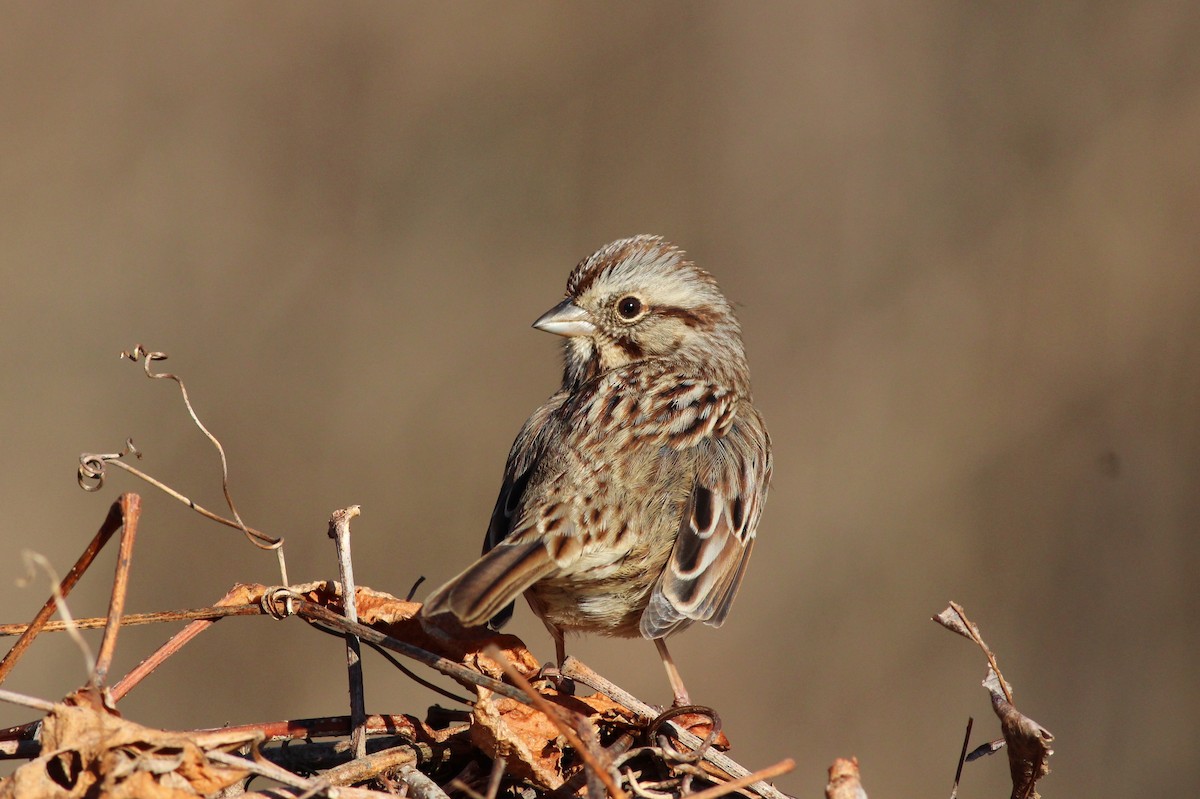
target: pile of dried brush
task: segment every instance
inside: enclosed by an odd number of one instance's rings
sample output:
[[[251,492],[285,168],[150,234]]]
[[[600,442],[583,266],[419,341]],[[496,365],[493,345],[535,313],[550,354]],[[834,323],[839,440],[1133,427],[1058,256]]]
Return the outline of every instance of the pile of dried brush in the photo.
[[[354,584],[349,527],[358,507],[336,511],[328,524],[339,558],[340,581],[293,585],[288,579],[282,541],[244,525],[230,496],[223,448],[197,417],[177,376],[150,369],[167,356],[137,347],[123,356],[143,363],[147,377],[176,381],[193,422],[221,453],[223,487],[232,520],[207,510],[127,462],[137,452],[130,441],[120,453],[81,456],[78,480],[87,491],[99,489],[110,464],[153,485],[211,520],[242,531],[254,545],[278,553],[280,586],[236,585],[211,608],[126,615],[124,607],[142,505],[137,494],[122,494],[73,567],[62,579],[52,578],[52,593],[30,624],[0,625],[0,635],[20,636],[0,663],[0,685],[39,633],[65,630],[87,651],[79,629],[105,628],[87,684],[57,703],[0,689],[0,699],[40,711],[42,718],[0,732],[0,759],[29,760],[0,782],[0,797],[175,799],[191,797],[356,797],[409,795],[425,799],[563,798],[572,796],[711,799],[735,792],[758,799],[786,799],[767,781],[793,768],[791,759],[752,773],[725,755],[718,714],[704,707],[673,708],[661,713],[569,657],[552,679],[543,675],[535,658],[518,638],[421,619],[419,604]],[[337,717],[281,720],[219,729],[163,731],[142,726],[117,714],[117,704],[147,676],[213,623],[232,615],[303,619],[309,628],[345,637],[350,695],[349,714]],[[1036,782],[1048,772],[1050,733],[1017,710],[993,654],[961,608],[953,603],[934,620],[977,643],[988,659],[987,687],[1004,736],[969,752],[970,722],[958,764],[1007,748],[1015,799],[1036,799]],[[458,709],[431,708],[425,717],[366,714],[359,648],[369,645],[410,677],[455,702]],[[72,620],[65,599],[104,546],[120,530],[120,545],[107,616]],[[133,624],[187,622],[184,628],[122,678],[112,683],[109,674],[120,628]],[[856,761],[839,759],[829,768],[828,799],[865,799]],[[472,695],[459,697],[411,672],[396,655],[452,677]],[[56,609],[64,620],[49,621]]]

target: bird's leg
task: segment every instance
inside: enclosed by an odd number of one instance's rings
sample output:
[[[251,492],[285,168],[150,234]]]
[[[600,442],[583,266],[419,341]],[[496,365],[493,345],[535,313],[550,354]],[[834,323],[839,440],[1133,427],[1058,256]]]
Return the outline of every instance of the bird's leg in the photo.
[[[544,664],[536,678],[549,681],[560,694],[574,694],[574,685],[573,681],[562,675],[560,670],[566,658],[564,633],[557,627],[543,619],[544,624],[551,636],[555,645],[555,662]]]
[[[556,665],[560,670],[564,663],[566,655],[565,650],[565,638],[563,632],[556,627],[546,622],[546,626],[550,633],[555,643],[556,660]]]
[[[690,705],[691,701],[686,688],[683,683],[678,670],[667,648],[664,638],[658,638],[654,641],[663,664],[673,691],[674,697],[673,706],[678,707]]]

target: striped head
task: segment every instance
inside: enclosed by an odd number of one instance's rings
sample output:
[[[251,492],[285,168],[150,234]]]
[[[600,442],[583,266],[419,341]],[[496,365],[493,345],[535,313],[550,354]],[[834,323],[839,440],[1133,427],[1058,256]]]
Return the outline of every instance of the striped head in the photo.
[[[713,277],[686,259],[683,251],[655,236],[641,235],[611,243],[579,263],[568,278],[566,299],[538,319],[533,327],[566,337],[564,375],[564,386],[574,386],[606,372],[639,362],[666,359],[692,373],[720,372],[713,375],[730,388],[748,390],[748,377],[738,321]]]

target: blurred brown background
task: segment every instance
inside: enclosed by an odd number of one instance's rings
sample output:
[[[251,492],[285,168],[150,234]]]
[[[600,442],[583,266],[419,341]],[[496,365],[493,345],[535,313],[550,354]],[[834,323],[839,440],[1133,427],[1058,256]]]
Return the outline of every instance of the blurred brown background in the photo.
[[[4,621],[26,620],[45,596],[45,581],[20,589],[20,551],[32,547],[65,571],[122,489],[147,495],[130,603],[133,611],[209,605],[235,581],[275,581],[274,559],[120,474],[97,497],[78,490],[72,473],[80,451],[113,451],[132,435],[149,470],[214,508],[221,507],[217,458],[184,416],[175,390],[115,357],[136,342],[170,353],[204,419],[228,446],[234,493],[249,524],[287,536],[293,580],[336,574],[324,523],[334,507],[362,503],[354,540],[359,580],[402,595],[423,574],[422,595],[476,556],[512,435],[559,378],[557,342],[528,325],[559,298],[570,267],[601,244],[636,232],[662,232],[714,273],[740,309],[760,404],[772,428],[778,466],[754,564],[727,626],[687,632],[673,646],[694,697],[721,710],[739,758],[755,768],[794,755],[799,767],[781,787],[817,797],[833,756],[857,754],[871,796],[946,795],[967,716],[975,715],[977,743],[995,732],[979,653],[927,620],[951,599],[965,603],[998,653],[1023,709],[1058,735],[1045,796],[1194,795],[1200,786],[1196,614],[1200,504],[1200,13],[1196,3],[519,5],[433,7],[380,4],[5,4],[0,25],[0,404],[6,461],[0,566]],[[236,619],[218,625],[121,704],[143,723],[204,726],[346,712],[341,646],[299,624]],[[665,702],[670,693],[649,643],[582,639],[570,649],[643,697]],[[67,638],[42,639],[6,686],[54,699],[84,681],[84,663]],[[420,712],[437,699],[368,655],[369,709]],[[76,615],[102,615],[113,561],[109,552],[71,600]],[[1006,795],[1007,766],[998,758],[968,766],[963,796]],[[117,670],[124,671],[169,634],[162,628],[123,633]],[[553,649],[524,607],[514,627],[546,659]],[[2,707],[0,724],[26,720],[28,712]]]

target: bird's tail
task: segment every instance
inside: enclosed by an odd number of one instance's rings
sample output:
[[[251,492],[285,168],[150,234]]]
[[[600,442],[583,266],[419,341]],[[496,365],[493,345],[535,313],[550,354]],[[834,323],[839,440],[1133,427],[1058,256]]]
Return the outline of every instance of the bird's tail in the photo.
[[[481,626],[502,613],[517,597],[534,583],[558,567],[544,543],[536,541],[517,543],[501,543],[486,553],[477,561],[428,597],[421,612],[426,617],[448,613],[453,614],[464,626]]]

